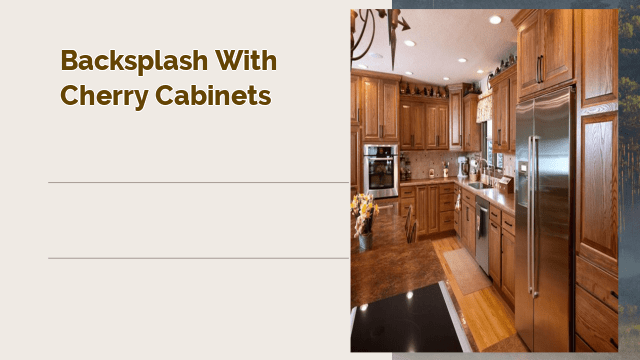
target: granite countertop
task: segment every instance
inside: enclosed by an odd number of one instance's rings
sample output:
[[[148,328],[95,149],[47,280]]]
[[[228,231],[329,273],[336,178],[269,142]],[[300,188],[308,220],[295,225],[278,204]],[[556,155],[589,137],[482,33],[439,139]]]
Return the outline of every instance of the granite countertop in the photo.
[[[448,178],[440,177],[441,178],[425,179],[414,179],[400,182],[400,187],[408,186],[425,185],[451,183],[455,183],[461,186],[466,190],[485,199],[502,211],[506,212],[515,217],[515,194],[503,194],[499,192],[497,188],[485,189],[483,190],[471,188],[468,184],[475,181],[470,181],[469,178],[447,177]]]

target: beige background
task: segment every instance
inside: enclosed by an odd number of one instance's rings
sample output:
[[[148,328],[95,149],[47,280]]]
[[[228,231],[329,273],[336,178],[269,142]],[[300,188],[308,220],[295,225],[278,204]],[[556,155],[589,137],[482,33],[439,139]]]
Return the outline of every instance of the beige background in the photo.
[[[390,7],[390,1],[364,1],[308,3],[296,1],[190,2],[44,2],[3,4],[0,103],[0,210],[0,359],[118,359],[307,358],[390,358],[390,354],[349,355],[349,260],[47,260],[54,257],[349,257],[348,184],[311,185],[163,184],[47,184],[54,181],[349,181],[348,94],[348,7]],[[150,71],[142,78],[132,71],[61,71],[61,49],[71,49],[94,56],[116,49],[119,54],[151,54],[156,49],[179,56],[197,49],[209,58],[209,71]],[[268,106],[160,106],[153,97],[155,89],[164,83],[180,89],[211,84],[220,89],[245,89],[251,84],[271,91],[272,103]],[[93,89],[150,89],[144,111],[136,112],[133,106],[66,106],[60,99],[60,90],[68,83]],[[220,71],[216,64],[214,49],[266,49],[277,56],[278,71]]]

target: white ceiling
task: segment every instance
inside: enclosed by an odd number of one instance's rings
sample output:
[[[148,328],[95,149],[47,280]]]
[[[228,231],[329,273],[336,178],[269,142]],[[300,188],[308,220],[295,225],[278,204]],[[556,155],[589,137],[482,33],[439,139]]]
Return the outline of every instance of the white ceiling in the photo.
[[[403,75],[404,79],[443,86],[449,84],[464,82],[477,82],[484,78],[499,65],[502,59],[506,59],[511,51],[515,57],[516,41],[516,29],[510,21],[519,10],[515,9],[505,10],[494,9],[490,10],[416,10],[401,10],[400,19],[404,18],[412,29],[403,32],[400,24],[396,30],[397,38],[395,61],[395,71],[391,67],[391,49],[389,45],[387,18],[380,19],[374,10],[374,17],[376,24],[376,35],[370,50],[362,59],[353,62],[352,67],[357,69],[359,64],[365,64],[369,70]],[[353,55],[360,55],[369,43],[372,29],[369,23],[361,42]],[[502,22],[496,26],[490,23],[489,18],[494,15],[502,16]],[[355,40],[357,40],[364,22],[357,18]],[[404,44],[404,40],[413,40],[416,44],[413,48]],[[380,59],[371,57],[372,52],[382,55]],[[458,62],[459,58],[467,58],[466,64]],[[406,75],[405,71],[410,71],[414,75]],[[484,70],[483,74],[476,73],[480,69]],[[442,79],[449,76],[448,82]]]

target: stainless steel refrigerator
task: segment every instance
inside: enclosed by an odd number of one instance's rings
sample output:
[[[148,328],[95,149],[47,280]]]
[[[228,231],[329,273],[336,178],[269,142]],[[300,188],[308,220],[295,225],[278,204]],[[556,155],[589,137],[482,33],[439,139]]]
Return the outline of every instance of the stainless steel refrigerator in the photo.
[[[572,156],[575,152],[575,91],[572,86],[519,104],[516,109],[516,184],[515,305],[515,323],[517,332],[532,352],[569,352],[573,345],[573,289],[573,214],[575,161]]]

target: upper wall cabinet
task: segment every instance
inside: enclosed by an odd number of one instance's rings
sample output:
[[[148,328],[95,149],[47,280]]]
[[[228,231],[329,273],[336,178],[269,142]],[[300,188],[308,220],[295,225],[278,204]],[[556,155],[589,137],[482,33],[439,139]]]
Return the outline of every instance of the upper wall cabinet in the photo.
[[[449,123],[447,105],[437,104],[427,104],[427,108],[426,127],[427,131],[426,136],[426,149],[449,149],[448,128],[448,121]]]
[[[464,96],[463,101],[463,122],[464,126],[463,141],[463,151],[467,151],[472,152],[481,151],[481,125],[476,122],[477,117],[478,99],[478,94],[471,93]]]
[[[513,65],[490,80],[490,84],[492,89],[493,116],[492,126],[492,147],[494,152],[502,153],[507,152],[515,152],[515,109],[517,102],[517,65]]]
[[[574,66],[573,49],[574,9],[541,9],[539,10],[522,10],[511,20],[517,29],[518,52],[518,76],[519,84],[518,95],[520,99],[562,83],[574,81]]]
[[[425,110],[426,106],[424,103],[416,102],[410,102],[401,100],[400,105],[400,126],[401,130],[400,147],[401,150],[425,150],[425,125],[426,117]]]
[[[398,113],[399,103],[399,81],[366,77],[362,77],[362,96],[363,108],[362,113],[364,134],[363,137],[365,142],[397,142],[399,139]]]
[[[580,37],[578,46],[581,65],[580,75],[581,79],[581,103],[583,108],[617,101],[618,95],[618,9],[598,9],[596,10],[576,10],[578,26]]]
[[[448,86],[449,94],[449,149],[452,151],[462,151],[464,142],[463,140],[464,132],[463,105],[463,89],[469,86],[470,84],[461,83],[463,84],[456,84]]]
[[[351,91],[350,95],[351,105],[350,113],[351,121],[351,125],[360,125],[360,118],[361,106],[360,99],[361,101],[360,90],[360,77],[352,75],[351,78]]]

